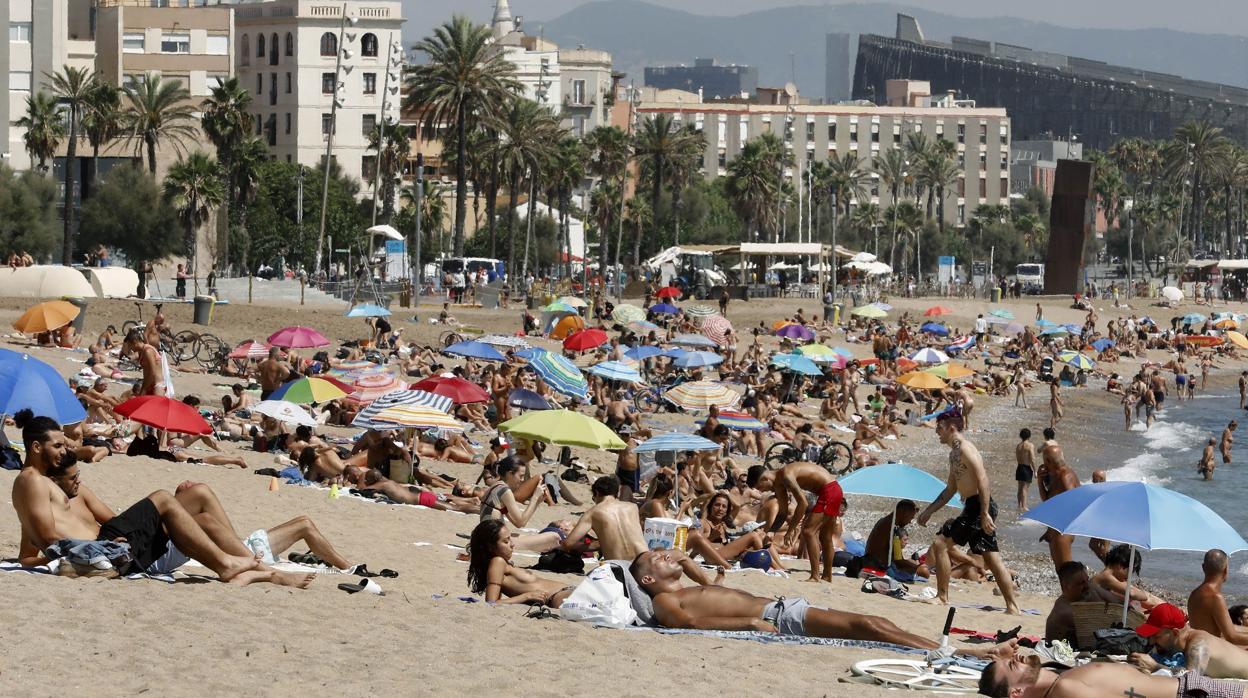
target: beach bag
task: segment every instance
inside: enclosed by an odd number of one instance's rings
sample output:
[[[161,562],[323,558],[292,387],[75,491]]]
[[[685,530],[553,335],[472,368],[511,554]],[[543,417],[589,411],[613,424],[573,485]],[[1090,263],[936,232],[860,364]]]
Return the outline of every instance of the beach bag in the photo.
[[[560,549],[555,549],[541,554],[534,569],[556,573],[582,574],[584,570],[584,560],[580,554]]]
[[[1104,628],[1093,631],[1095,641],[1094,648],[1096,652],[1113,655],[1129,655],[1133,653],[1147,652],[1151,645],[1150,641],[1139,636],[1133,629],[1117,628]]]
[[[590,572],[585,581],[581,582],[559,608],[561,618],[614,628],[623,628],[633,624],[637,619],[637,614],[627,596],[624,585],[617,579],[610,565],[601,565]]]

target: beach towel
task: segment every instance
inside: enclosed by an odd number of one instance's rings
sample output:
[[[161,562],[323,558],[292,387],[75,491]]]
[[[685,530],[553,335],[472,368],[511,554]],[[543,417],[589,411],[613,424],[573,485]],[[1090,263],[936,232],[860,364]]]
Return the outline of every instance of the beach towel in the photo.
[[[696,635],[727,639],[748,640],[768,644],[797,645],[814,645],[838,648],[846,648],[894,652],[903,654],[926,655],[925,650],[883,642],[832,638],[812,637],[750,631],[732,631],[681,629],[658,627],[647,628],[666,635]]]
[[[33,566],[25,566],[14,559],[0,561],[0,572],[16,572],[30,574],[43,574],[57,576],[59,571],[60,561],[56,559],[47,565]],[[126,575],[122,578],[133,580],[138,579],[149,579],[173,584],[176,580],[172,575],[160,575],[140,573],[134,574]]]

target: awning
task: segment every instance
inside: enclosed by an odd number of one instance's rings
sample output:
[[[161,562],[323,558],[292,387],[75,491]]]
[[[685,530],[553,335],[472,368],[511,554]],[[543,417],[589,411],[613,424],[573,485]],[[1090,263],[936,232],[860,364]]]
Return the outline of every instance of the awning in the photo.
[[[1220,264],[1218,260],[1190,260],[1184,265],[1188,268],[1204,268]],[[1223,260],[1227,262],[1232,260]]]
[[[1234,270],[1239,270],[1248,269],[1248,259],[1237,259],[1233,260],[1221,260],[1216,262],[1219,269]]]

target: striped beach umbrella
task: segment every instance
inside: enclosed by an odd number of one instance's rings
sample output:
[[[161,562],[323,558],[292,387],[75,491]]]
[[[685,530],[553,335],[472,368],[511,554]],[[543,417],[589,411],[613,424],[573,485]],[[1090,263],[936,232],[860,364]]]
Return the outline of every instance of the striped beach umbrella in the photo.
[[[916,351],[908,357],[917,363],[926,364],[936,364],[948,362],[948,356],[944,353],[938,350],[930,348],[926,348]]]
[[[722,448],[715,442],[697,435],[675,432],[666,432],[651,437],[633,449],[635,453],[654,452],[712,451]]]
[[[495,347],[501,347],[506,349],[517,350],[526,349],[531,346],[526,340],[520,337],[514,336],[495,334],[481,336],[475,341]]]
[[[555,301],[546,306],[541,309],[543,313],[566,314],[576,314],[578,309],[566,303],[559,301]]]
[[[639,320],[644,321],[647,315],[644,309],[632,304],[622,304],[615,306],[612,312],[612,317],[617,323],[626,324]]]
[[[610,380],[616,380],[634,383],[642,383],[643,379],[635,367],[616,361],[604,361],[584,369],[588,373]]]
[[[1077,369],[1086,370],[1091,370],[1095,365],[1095,361],[1080,353],[1072,351],[1067,351],[1059,354],[1059,360]]]
[[[719,422],[731,430],[742,431],[764,431],[768,429],[767,425],[751,415],[743,412],[720,410],[718,417]]]
[[[674,365],[679,368],[689,368],[706,367],[718,365],[724,361],[724,357],[712,352],[702,351],[691,351],[677,357],[674,361]]]
[[[266,344],[254,340],[250,340],[240,344],[236,347],[228,354],[228,358],[233,359],[263,359],[267,357],[270,349]]]
[[[708,381],[695,381],[683,383],[670,389],[664,394],[665,398],[683,409],[690,410],[705,410],[713,406],[724,407],[735,405],[740,399],[740,394],[719,383]]]
[[[445,412],[434,408],[417,405],[396,405],[380,411],[374,416],[374,423],[384,425],[380,428],[400,428],[435,429],[461,432],[465,430],[465,426],[453,417]]]
[[[574,308],[582,308],[587,307],[588,304],[581,298],[574,296],[562,296],[556,302],[562,303]]]
[[[707,318],[718,315],[717,311],[713,308],[706,305],[699,304],[685,308],[685,313],[692,321],[696,326]]]
[[[718,344],[708,337],[701,334],[681,334],[672,339],[670,343],[683,346],[717,348]]]
[[[454,408],[454,401],[448,397],[431,393],[421,390],[396,390],[383,395],[361,410],[352,422],[352,426],[359,428],[372,429],[388,428],[376,420],[377,414],[392,407],[403,406],[413,406],[439,410],[447,414]]]
[[[713,315],[704,319],[700,327],[701,333],[720,346],[727,346],[728,342],[728,333],[734,330],[732,324],[727,318],[720,315]]]
[[[529,360],[529,365],[550,388],[559,394],[582,400],[588,399],[588,384],[581,372],[572,362],[560,355],[550,352],[546,352],[535,356]]]

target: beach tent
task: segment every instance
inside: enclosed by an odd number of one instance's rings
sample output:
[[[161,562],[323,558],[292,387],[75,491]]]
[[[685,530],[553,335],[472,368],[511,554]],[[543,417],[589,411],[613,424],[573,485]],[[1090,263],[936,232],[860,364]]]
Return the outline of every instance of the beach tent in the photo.
[[[89,281],[77,270],[70,267],[55,265],[36,265],[14,269],[6,267],[0,268],[0,296],[28,298],[94,298],[98,295]]]
[[[127,267],[114,266],[110,267],[84,267],[79,270],[86,277],[97,297],[106,298],[125,298],[134,296],[137,292],[138,282],[138,275],[134,270]]]
[[[579,315],[568,315],[559,320],[555,325],[549,336],[550,339],[561,341],[572,334],[586,327],[584,321]]]

